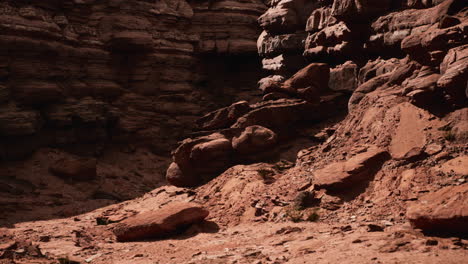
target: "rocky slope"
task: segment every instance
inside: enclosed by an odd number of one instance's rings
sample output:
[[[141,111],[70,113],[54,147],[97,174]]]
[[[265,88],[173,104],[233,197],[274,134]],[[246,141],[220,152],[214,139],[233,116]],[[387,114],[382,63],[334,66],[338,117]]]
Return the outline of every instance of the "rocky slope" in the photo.
[[[3,109],[0,115],[1,153],[4,160],[17,159],[37,150],[34,155],[20,161],[3,161],[1,170],[4,216],[0,252],[4,263],[52,263],[69,261],[101,263],[462,263],[467,257],[468,217],[468,39],[468,9],[462,0],[402,0],[368,1],[361,0],[161,1],[49,1],[32,5],[25,1],[3,2],[0,40],[7,48],[0,73],[0,93]],[[167,151],[172,148],[172,164],[168,160]],[[115,243],[129,239],[136,242]],[[169,185],[162,183],[164,174]]]

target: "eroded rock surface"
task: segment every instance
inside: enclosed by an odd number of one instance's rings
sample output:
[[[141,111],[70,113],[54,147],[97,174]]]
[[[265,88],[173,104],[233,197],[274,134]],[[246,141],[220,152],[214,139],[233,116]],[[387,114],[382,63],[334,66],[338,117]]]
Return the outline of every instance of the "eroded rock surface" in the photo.
[[[173,233],[178,231],[178,229],[185,228],[192,224],[202,221],[208,216],[209,212],[199,205],[191,203],[172,203],[158,210],[145,212],[139,214],[128,218],[123,221],[116,226],[113,231],[117,238],[117,240],[122,242],[140,240],[151,238],[159,238]]]
[[[468,216],[468,189],[466,184],[461,186],[445,187],[438,191],[427,195],[423,197],[413,205],[409,207],[407,215],[412,224],[416,227],[422,229],[428,233],[443,234],[443,233],[454,234],[461,236],[468,236],[468,229],[466,225]]]

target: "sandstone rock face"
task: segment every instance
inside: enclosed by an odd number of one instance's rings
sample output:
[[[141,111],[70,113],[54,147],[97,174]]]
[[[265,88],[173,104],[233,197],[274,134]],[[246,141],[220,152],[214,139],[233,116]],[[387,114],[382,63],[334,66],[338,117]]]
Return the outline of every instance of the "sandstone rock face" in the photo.
[[[174,233],[195,223],[200,222],[208,216],[209,212],[199,205],[192,203],[185,203],[177,202],[165,206],[160,209],[153,211],[144,212],[132,217],[130,217],[118,224],[113,230],[114,233],[118,241],[122,242],[142,240],[152,238],[161,238]]]
[[[407,216],[413,226],[429,233],[442,234],[455,234],[459,236],[464,236],[468,235],[468,229],[467,225],[468,219],[468,185],[462,185],[460,186],[453,186],[445,187],[436,192],[426,195],[413,205],[408,208]]]
[[[376,148],[372,148],[365,152],[360,154],[359,154],[344,162],[339,162],[333,163],[319,170],[314,173],[314,183],[319,187],[331,190],[349,190],[353,188],[353,185],[357,185],[370,179],[375,173],[389,157],[388,152],[384,150]]]
[[[193,30],[199,33],[200,41],[198,47],[202,53],[211,52],[233,54],[239,55],[248,53],[255,54],[256,50],[256,42],[259,32],[256,26],[258,17],[267,9],[261,0],[249,0],[247,1],[188,1],[193,10],[193,15],[192,22],[194,26]]]
[[[267,9],[261,0],[237,1],[189,1],[183,0],[139,1],[76,1],[68,0],[31,3],[24,1],[3,1],[0,5],[0,29],[3,33],[0,42],[2,49],[0,53],[0,103],[0,116],[0,133],[9,136],[9,142],[21,139],[15,137],[27,135],[40,144],[31,147],[29,152],[41,146],[57,145],[59,141],[61,146],[77,146],[83,142],[80,136],[74,135],[76,131],[85,131],[100,135],[99,142],[110,141],[148,146],[158,152],[167,153],[180,137],[195,128],[193,120],[223,103],[213,99],[216,94],[204,92],[219,84],[210,84],[206,87],[207,68],[225,64],[226,59],[218,56],[238,55],[246,57],[244,64],[256,65],[255,58],[256,40],[260,32],[256,19]],[[232,103],[245,82],[255,86],[258,71],[251,66],[243,70],[251,75],[244,80],[232,78],[232,87],[223,87],[224,96]],[[7,143],[0,142],[1,159],[16,159],[5,150]],[[218,78],[222,81],[229,69],[218,68]],[[217,59],[211,61],[202,57],[208,54],[214,55]],[[51,134],[69,134],[61,139]],[[45,131],[52,136],[43,137]]]

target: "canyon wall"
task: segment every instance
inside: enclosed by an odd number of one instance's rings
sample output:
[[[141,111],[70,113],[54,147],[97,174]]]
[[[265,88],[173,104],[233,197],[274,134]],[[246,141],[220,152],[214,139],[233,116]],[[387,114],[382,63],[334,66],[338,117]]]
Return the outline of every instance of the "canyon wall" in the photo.
[[[200,184],[203,178],[210,179],[207,175],[215,176],[234,164],[250,162],[248,156],[254,156],[256,160],[271,161],[271,156],[281,144],[301,137],[301,133],[293,135],[295,130],[303,130],[325,120],[342,115],[345,109],[351,114],[366,111],[362,107],[358,109],[361,101],[370,93],[377,90],[392,90],[398,100],[410,102],[439,116],[443,116],[452,111],[467,106],[467,9],[463,2],[458,0],[434,1],[420,1],[392,0],[381,1],[349,0],[277,0],[267,2],[268,9],[257,19],[263,31],[259,36],[257,43],[258,54],[262,57],[262,67],[268,75],[259,80],[259,88],[263,93],[263,102],[258,104],[237,103],[208,114],[198,121],[201,130],[211,130],[212,134],[185,140],[173,153],[173,162],[166,173],[168,181],[179,186],[188,186]],[[312,146],[315,142],[301,142]]]
[[[266,9],[261,0],[237,1],[199,1],[171,0],[139,1],[103,0],[74,0],[60,1],[49,0],[45,1],[0,1],[0,159],[16,159],[25,157],[38,148],[48,146],[63,148],[82,155],[100,154],[109,142],[147,146],[157,153],[167,153],[178,139],[192,131],[194,120],[203,113],[225,104],[231,103],[241,95],[249,98],[261,73],[256,56],[256,41],[259,31],[256,19]],[[230,72],[237,72],[237,77]]]

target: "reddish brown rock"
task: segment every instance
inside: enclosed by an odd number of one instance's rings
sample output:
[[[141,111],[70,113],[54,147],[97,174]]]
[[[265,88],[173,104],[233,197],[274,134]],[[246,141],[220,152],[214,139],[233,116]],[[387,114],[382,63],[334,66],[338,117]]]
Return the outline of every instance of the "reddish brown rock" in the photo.
[[[435,168],[437,170],[445,173],[446,174],[451,175],[455,174],[456,175],[468,175],[468,156],[464,155],[466,156],[461,156],[450,160]]]
[[[283,127],[298,121],[306,117],[312,117],[309,111],[313,106],[310,104],[301,100],[293,99],[280,99],[280,100],[264,102],[254,106],[253,110],[238,119],[236,123],[231,126],[233,128],[245,128],[249,126],[258,125],[271,129],[278,127]]]
[[[270,8],[264,14],[259,17],[258,21],[261,27],[265,29],[270,32],[282,33],[283,32],[294,32],[299,26],[299,20],[297,14],[294,9],[288,8],[283,8],[278,7],[274,8]]]
[[[302,69],[295,74],[289,79],[284,82],[283,87],[285,90],[290,91],[290,90],[295,91],[302,88],[306,88],[311,87],[316,89],[320,91],[328,90],[328,85],[330,73],[330,69],[328,65],[324,63],[313,63]]]
[[[332,69],[331,68],[330,73],[329,88],[334,91],[340,91],[353,92],[357,87],[358,66],[351,61],[349,61]]]
[[[209,214],[209,212],[199,205],[192,203],[172,203],[157,210],[144,212],[120,222],[113,230],[114,233],[118,241],[122,242],[142,240],[152,238],[161,238],[176,233],[193,224],[203,221]]]
[[[332,11],[330,7],[323,7],[321,8],[315,9],[310,16],[307,22],[306,27],[306,31],[312,33],[323,29],[328,26],[332,25],[336,22],[336,18],[331,15]]]
[[[388,81],[390,77],[390,73],[387,73],[373,78],[359,86],[357,88],[353,93],[350,99],[349,98],[348,107],[351,112],[357,104],[362,100],[366,94],[371,92],[384,85]]]
[[[414,227],[419,228],[428,233],[437,234],[449,234],[457,236],[468,236],[468,184],[457,186],[450,186],[443,188],[438,191],[429,194],[419,199],[419,201],[410,206],[407,211],[407,216],[409,220]]]
[[[208,130],[224,128],[228,127],[234,123],[239,117],[247,113],[250,109],[249,104],[245,101],[242,101],[235,103],[228,107],[222,108],[208,114],[197,120],[197,123],[200,128],[204,130]]]
[[[201,174],[206,178],[223,170],[231,163],[232,146],[230,140],[220,133],[212,133],[214,134],[193,139],[185,139],[177,149],[173,153],[173,162],[166,173],[166,178],[170,183],[180,187],[194,186],[201,183],[202,179]]]
[[[270,148],[276,144],[277,140],[277,136],[274,132],[269,129],[259,126],[249,126],[237,137],[233,137],[232,143],[233,149],[240,154],[250,154],[264,151]]]
[[[399,122],[393,135],[392,136],[392,140],[390,144],[389,151],[394,159],[403,159],[415,149],[421,149],[425,146],[427,138],[424,132],[425,124],[425,119],[428,119],[430,115],[426,112],[408,103],[403,103],[395,107],[399,112]]]
[[[194,175],[188,171],[184,172],[181,171],[177,163],[173,162],[172,162],[168,168],[166,172],[166,180],[171,184],[175,186],[195,186],[201,182],[201,180],[199,176],[198,175]]]
[[[62,158],[52,163],[49,167],[49,171],[53,174],[62,178],[69,179],[76,181],[87,181],[95,179],[97,177],[96,164],[96,159],[85,158],[73,157],[65,157],[67,158]]]
[[[260,90],[265,94],[273,92],[277,92],[280,91],[280,87],[282,82],[285,80],[283,76],[279,75],[273,75],[261,79],[258,83],[259,87]]]
[[[263,57],[275,57],[281,54],[286,53],[292,54],[297,53],[303,49],[304,45],[304,41],[306,38],[306,34],[302,32],[291,34],[272,35],[265,31],[259,36],[257,43],[257,47],[259,55]]]
[[[468,45],[465,45],[449,50],[440,67],[442,75],[437,81],[437,85],[446,95],[446,99],[451,103],[453,103],[459,106],[464,104],[468,98],[468,94],[466,94],[467,81],[468,77]]]
[[[359,154],[344,162],[338,162],[330,164],[325,167],[314,172],[314,179],[313,183],[319,187],[331,190],[351,190],[356,185],[358,185],[371,179],[384,162],[390,158],[388,152],[382,149],[372,148],[365,152],[360,154]]]

